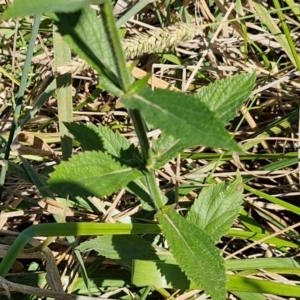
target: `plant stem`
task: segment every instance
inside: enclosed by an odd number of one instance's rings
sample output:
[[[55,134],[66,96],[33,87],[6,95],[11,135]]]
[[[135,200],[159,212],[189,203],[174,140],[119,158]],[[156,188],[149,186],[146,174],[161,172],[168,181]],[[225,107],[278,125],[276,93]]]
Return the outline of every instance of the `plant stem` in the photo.
[[[153,164],[151,150],[146,132],[145,124],[143,118],[141,114],[138,110],[130,110],[130,115],[133,121],[134,126],[138,137],[141,149],[142,154],[143,164],[142,168],[144,172],[147,182],[150,195],[156,208],[159,209],[164,206],[164,202],[162,199],[162,195],[159,188],[156,183],[155,175],[154,170],[152,167]]]
[[[110,0],[105,0],[102,6],[100,11],[103,24],[104,31],[106,35],[107,41],[110,43],[111,47],[112,54],[115,60],[116,69],[117,73],[117,77],[120,82],[123,92],[127,92],[130,87],[132,82],[130,73],[126,65],[125,57],[120,40],[116,25],[112,4]]]
[[[148,295],[151,290],[151,286],[147,286],[142,295],[140,298],[140,300],[145,300],[146,299]]]
[[[146,132],[146,127],[143,119],[141,113],[137,110],[129,110],[138,139],[140,144],[142,155],[143,162],[144,166],[142,167],[146,168],[151,163],[150,159],[151,159],[151,151],[148,139]]]
[[[156,182],[156,180],[154,170],[148,170],[145,175],[146,175],[146,178],[150,195],[154,203],[157,210],[161,209],[164,205],[164,202],[162,198],[162,194]]]

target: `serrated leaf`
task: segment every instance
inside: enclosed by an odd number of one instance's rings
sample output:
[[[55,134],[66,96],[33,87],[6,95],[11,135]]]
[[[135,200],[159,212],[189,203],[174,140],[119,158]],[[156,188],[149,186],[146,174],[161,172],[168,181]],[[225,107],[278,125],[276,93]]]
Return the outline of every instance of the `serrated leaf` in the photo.
[[[196,284],[196,286],[203,288],[205,292],[211,296],[213,300],[224,300],[226,297],[226,276],[223,261],[218,250],[209,236],[200,228],[181,217],[176,213],[172,207],[166,205],[157,215],[159,223],[163,225],[163,231],[165,234],[173,254],[180,267],[185,273],[190,280]]]
[[[33,0],[14,0],[13,4],[9,6],[9,7],[5,12],[3,18],[6,19],[20,17],[28,15],[33,15],[45,13],[58,12],[73,12],[85,7],[87,7],[93,4],[100,4],[104,2],[104,0],[53,0],[49,1]]]
[[[106,257],[112,259],[117,260],[124,266],[131,269],[132,265],[132,260],[136,259],[153,260],[174,261],[172,254],[168,251],[164,249],[159,247],[155,247],[141,237],[134,235],[107,235],[105,236],[100,236],[94,239],[82,243],[76,248],[80,251],[86,251],[93,250]]]
[[[80,144],[84,151],[105,151],[105,148],[103,144],[103,140],[100,131],[95,125],[91,124],[87,125],[82,123],[76,123],[72,122],[74,123],[64,123],[64,124],[67,128],[69,131]]]
[[[119,161],[125,164],[129,165],[133,167],[138,166],[140,161],[139,159],[140,155],[138,149],[125,138],[118,133],[113,131],[107,127],[103,126],[87,125],[83,124],[71,123],[64,123],[70,132],[81,145],[85,151],[99,151],[106,152],[114,158]]]
[[[243,74],[237,75],[220,80],[216,81],[208,86],[201,89],[199,93],[194,94],[201,102],[205,103],[210,110],[213,111],[220,121],[225,125],[232,119],[236,116],[237,110],[240,109],[243,103],[250,95],[254,87],[255,83],[255,73],[247,73]]]
[[[48,183],[53,191],[62,195],[85,196],[89,196],[93,195],[98,196],[103,196],[108,195],[126,186],[131,181],[143,176],[142,172],[136,169],[123,165],[115,160],[108,153],[90,151],[82,153],[71,158],[70,161],[64,162],[55,167],[55,171],[50,176]]]
[[[162,90],[158,89],[152,92],[147,87],[139,94],[129,95],[123,99],[124,105],[131,109],[139,109],[149,122],[160,128],[164,132],[172,136],[176,139],[181,139],[181,143],[186,147],[200,145],[199,144],[210,147],[215,147],[228,148],[235,151],[239,151],[238,147],[224,128],[223,124],[217,118],[208,108],[206,104],[202,103],[192,95],[184,94],[177,92],[166,90]]]
[[[214,242],[217,242],[223,235],[227,233],[238,214],[242,208],[243,196],[242,180],[240,176],[233,182],[228,184],[228,183],[223,182],[206,187],[202,189],[198,197],[195,201],[190,210],[187,217],[188,221],[194,224],[206,232],[211,237]]]
[[[65,40],[69,45],[71,49],[75,51],[78,55],[94,68],[101,76],[101,83],[107,90],[115,95],[121,96],[122,94],[121,87],[119,83],[117,67],[112,52],[110,45],[109,40],[105,38],[105,34],[104,25],[102,19],[98,19],[95,11],[89,7],[80,11],[66,14],[62,13],[57,13],[54,19],[56,25],[59,31],[63,36]]]

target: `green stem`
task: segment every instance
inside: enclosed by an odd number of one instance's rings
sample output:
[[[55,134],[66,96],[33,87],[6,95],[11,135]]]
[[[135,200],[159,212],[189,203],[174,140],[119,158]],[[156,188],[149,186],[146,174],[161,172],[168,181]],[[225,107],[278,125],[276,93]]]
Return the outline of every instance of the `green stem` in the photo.
[[[125,57],[120,40],[115,21],[115,17],[114,17],[112,4],[110,0],[106,0],[101,7],[101,15],[103,26],[106,36],[106,40],[110,42],[112,54],[114,58],[117,71],[117,77],[120,82],[122,91],[126,93],[129,89],[132,83],[131,79],[131,75],[126,65]]]
[[[168,291],[163,288],[155,287],[155,290],[160,293],[163,297],[165,299],[171,300],[175,300],[175,299]]]
[[[164,202],[162,198],[162,194],[156,182],[156,180],[154,170],[150,170],[146,172],[146,178],[150,195],[154,203],[157,210],[163,208],[164,204]]]
[[[162,195],[159,188],[156,183],[154,171],[152,168],[153,163],[151,151],[148,139],[146,132],[146,127],[143,119],[141,113],[137,110],[130,110],[130,115],[133,121],[134,126],[138,137],[141,149],[142,154],[143,164],[142,168],[144,171],[147,182],[150,195],[155,206],[158,210],[164,206],[164,203],[162,199]]]
[[[140,298],[140,300],[145,300],[150,292],[151,290],[151,286],[147,286],[142,295]]]
[[[150,158],[151,160],[151,151],[148,139],[146,132],[146,127],[143,119],[140,112],[137,110],[130,110],[130,115],[132,119],[133,123],[139,142],[141,148],[143,163],[143,168],[147,168],[147,166],[151,163]]]

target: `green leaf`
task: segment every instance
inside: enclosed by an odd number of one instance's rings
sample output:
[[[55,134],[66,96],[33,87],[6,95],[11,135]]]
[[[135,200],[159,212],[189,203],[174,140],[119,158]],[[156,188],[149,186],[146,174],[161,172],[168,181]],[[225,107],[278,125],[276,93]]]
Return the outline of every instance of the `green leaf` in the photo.
[[[3,18],[5,19],[21,17],[28,15],[33,15],[45,13],[58,12],[74,12],[81,9],[89,6],[92,4],[100,4],[104,2],[104,0],[53,0],[49,1],[33,0],[14,0],[13,4],[9,6],[9,7],[5,12]]]
[[[138,149],[125,138],[118,133],[113,131],[107,127],[103,126],[96,126],[92,124],[89,125],[73,123],[64,123],[70,132],[81,145],[85,151],[99,151],[106,152],[111,155],[115,159],[133,167],[137,167],[141,160],[140,155]]]
[[[104,147],[102,138],[101,133],[95,125],[91,124],[87,125],[82,123],[78,123],[72,122],[74,123],[64,123],[64,124],[67,128],[69,131],[80,144],[84,151],[105,151],[105,147]]]
[[[177,138],[177,139],[170,135],[163,133],[159,138],[159,139],[153,141],[153,146],[154,154],[153,158],[155,161],[155,168],[158,169],[163,166],[171,159],[174,157],[183,150],[184,150],[185,146],[186,145],[182,144],[181,139]]]
[[[104,24],[102,19],[98,19],[95,11],[91,8],[87,8],[73,13],[64,14],[66,13],[58,13],[53,17],[56,25],[59,31],[63,36],[65,40],[74,51],[100,74],[100,82],[107,90],[115,95],[120,96],[123,94],[118,78],[119,74],[118,70],[118,66],[112,54],[112,50],[109,41],[105,36]]]
[[[53,194],[49,189],[45,188],[46,184],[46,183],[43,177],[37,172],[35,168],[32,167],[24,157],[20,156],[20,160],[21,160],[24,167],[30,177],[32,182],[36,187],[39,191],[43,198],[44,197],[54,198],[54,196]]]
[[[129,183],[126,188],[129,192],[137,196],[141,203],[141,205],[144,210],[151,211],[155,210],[155,206],[151,197],[149,193],[149,188],[148,190],[147,182],[145,177],[141,177]]]
[[[243,196],[242,180],[240,176],[233,182],[228,184],[228,183],[223,182],[206,187],[202,189],[198,197],[195,201],[190,210],[187,217],[188,221],[194,224],[206,232],[211,237],[214,242],[217,242],[223,235],[227,233],[238,214],[242,208]]]
[[[226,78],[222,80],[218,80],[208,86],[201,89],[200,92],[195,94],[195,97],[199,99],[203,103],[205,103],[210,110],[214,112],[221,122],[225,125],[232,119],[236,116],[237,110],[241,107],[243,103],[250,95],[254,87],[255,83],[255,73],[246,73]]]
[[[139,109],[146,118],[148,122],[155,125],[167,134],[171,135],[176,139],[181,139],[181,142],[184,147],[199,145],[199,144],[211,147],[215,147],[228,148],[232,150],[239,151],[238,147],[224,128],[222,123],[217,119],[213,112],[211,112],[205,104],[201,102],[193,96],[172,91],[158,89],[152,92],[146,87],[140,94],[128,95],[123,99],[124,105],[131,109]]]
[[[96,196],[103,196],[108,195],[126,186],[131,181],[143,176],[142,172],[122,164],[114,159],[107,153],[90,151],[92,152],[79,153],[80,154],[70,159],[70,161],[64,162],[55,167],[55,171],[51,174],[48,183],[53,191],[62,195],[85,196],[95,195]]]
[[[211,295],[212,299],[217,300],[221,300],[225,299],[226,293],[226,276],[223,261],[218,250],[209,236],[201,229],[178,215],[171,206],[166,206],[157,215],[159,223],[163,225],[163,231],[165,234],[173,254],[180,267],[191,281],[195,283],[197,287],[200,287],[204,289],[206,293]]]
[[[22,179],[30,183],[33,183],[31,176],[28,173],[25,168],[16,163],[15,163],[12,161],[8,161],[8,171],[12,173]]]
[[[106,236],[100,236],[94,239],[82,243],[76,248],[80,251],[86,251],[93,250],[106,257],[112,259],[119,261],[123,265],[130,269],[132,268],[132,262],[134,259],[151,260],[162,260],[167,261],[169,260],[174,261],[172,254],[168,251],[164,249],[159,247],[155,247],[148,242],[142,238],[136,235],[108,235]]]
[[[133,94],[138,93],[145,88],[146,85],[147,87],[148,82],[152,75],[150,73],[146,75],[142,78],[143,79],[137,80],[131,85],[130,89],[130,93]]]

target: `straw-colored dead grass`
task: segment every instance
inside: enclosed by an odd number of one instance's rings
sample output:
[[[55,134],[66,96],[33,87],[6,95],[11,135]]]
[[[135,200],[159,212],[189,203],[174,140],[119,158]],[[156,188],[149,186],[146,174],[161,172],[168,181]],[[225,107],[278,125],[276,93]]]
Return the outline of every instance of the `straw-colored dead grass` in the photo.
[[[256,71],[257,83],[252,99],[242,107],[228,127],[240,144],[249,144],[247,154],[258,158],[231,157],[214,168],[217,159],[206,159],[204,153],[218,154],[219,150],[207,149],[203,147],[186,150],[187,156],[179,156],[157,173],[162,189],[178,188],[182,183],[191,184],[194,177],[198,178],[212,176],[217,181],[229,180],[235,177],[237,168],[248,179],[248,185],[292,204],[299,205],[298,132],[299,71],[282,43],[284,37],[271,33],[278,29],[282,32],[276,12],[271,14],[271,26],[276,26],[273,30],[262,22],[263,18],[251,1],[246,1],[239,12],[234,3],[222,4],[218,1],[209,7],[206,1],[199,0],[196,7],[190,3],[189,10],[202,13],[196,17],[198,26],[173,25],[168,29],[158,29],[150,34],[151,43],[147,44],[149,37],[145,28],[149,19],[153,27],[158,27],[153,6],[149,6],[153,11],[142,12],[145,21],[127,23],[130,29],[123,45],[129,59],[137,58],[139,63],[133,70],[134,77],[141,78],[151,67],[153,72],[151,82],[153,88],[167,88],[178,89],[184,92],[195,92],[210,82],[239,73]],[[52,220],[52,214],[62,215],[68,221],[103,221],[113,223],[136,214],[141,208],[139,202],[123,190],[114,196],[103,199],[91,197],[94,212],[85,207],[69,207],[48,199],[42,199],[36,188],[19,175],[17,170],[8,174],[1,201],[3,208],[0,215],[0,229],[2,234],[8,237],[31,225]],[[127,114],[114,97],[105,93],[95,94],[97,75],[74,58],[73,66],[67,65],[65,70],[73,72],[74,121],[107,125],[118,130],[126,137],[134,140],[135,136]],[[7,136],[12,118],[12,95],[17,91],[27,45],[22,41],[30,29],[29,19],[23,19],[17,27],[13,22],[3,22],[0,34],[3,46],[0,52],[0,88],[1,136]],[[60,158],[56,99],[51,97],[24,131],[15,151],[20,154],[32,155],[29,161],[35,169],[47,175],[55,161]],[[263,227],[277,235],[286,237],[286,230],[299,236],[297,218],[281,206],[272,204],[251,193],[245,193],[245,208]],[[52,68],[53,53],[49,33],[41,32],[37,42],[44,53],[35,55],[33,60],[31,81],[28,85],[24,109],[30,109],[36,98],[49,82],[48,77],[53,75]],[[225,239],[222,243],[224,257],[236,257],[293,256],[293,252],[285,253],[264,243],[239,243],[235,240]],[[49,257],[55,258],[49,266],[53,270],[60,269],[62,274],[72,274],[73,278],[69,283],[69,292],[78,275],[78,264],[71,250],[62,239],[58,239],[51,246]],[[299,54],[299,34],[300,20],[289,9],[284,12],[291,35]],[[28,268],[26,259],[35,260],[42,266],[40,256],[35,254],[22,254],[15,271],[21,273]],[[187,207],[198,194],[200,183],[194,190],[177,201]],[[256,277],[265,277],[282,282],[288,282],[287,277],[270,275],[262,270]],[[188,299],[199,291],[173,295],[178,299]],[[167,48],[173,52],[171,57],[152,54]],[[0,256],[4,255],[7,248],[5,239],[0,246]],[[274,154],[274,158],[259,158],[258,154]],[[109,268],[116,265],[110,261],[104,261],[103,265]],[[148,134],[154,139],[160,134],[157,130]],[[53,271],[55,283],[60,282],[58,274]],[[295,153],[293,157],[279,157],[287,153]],[[203,154],[203,158],[193,158],[193,154]],[[81,150],[74,146],[74,154]],[[273,7],[265,5],[270,13]],[[162,14],[166,14],[166,9],[162,6]],[[177,58],[181,65],[173,64]],[[19,163],[16,156],[11,159]],[[237,222],[236,227],[244,226]],[[185,34],[179,35],[181,29]],[[238,19],[245,16],[249,18]]]

